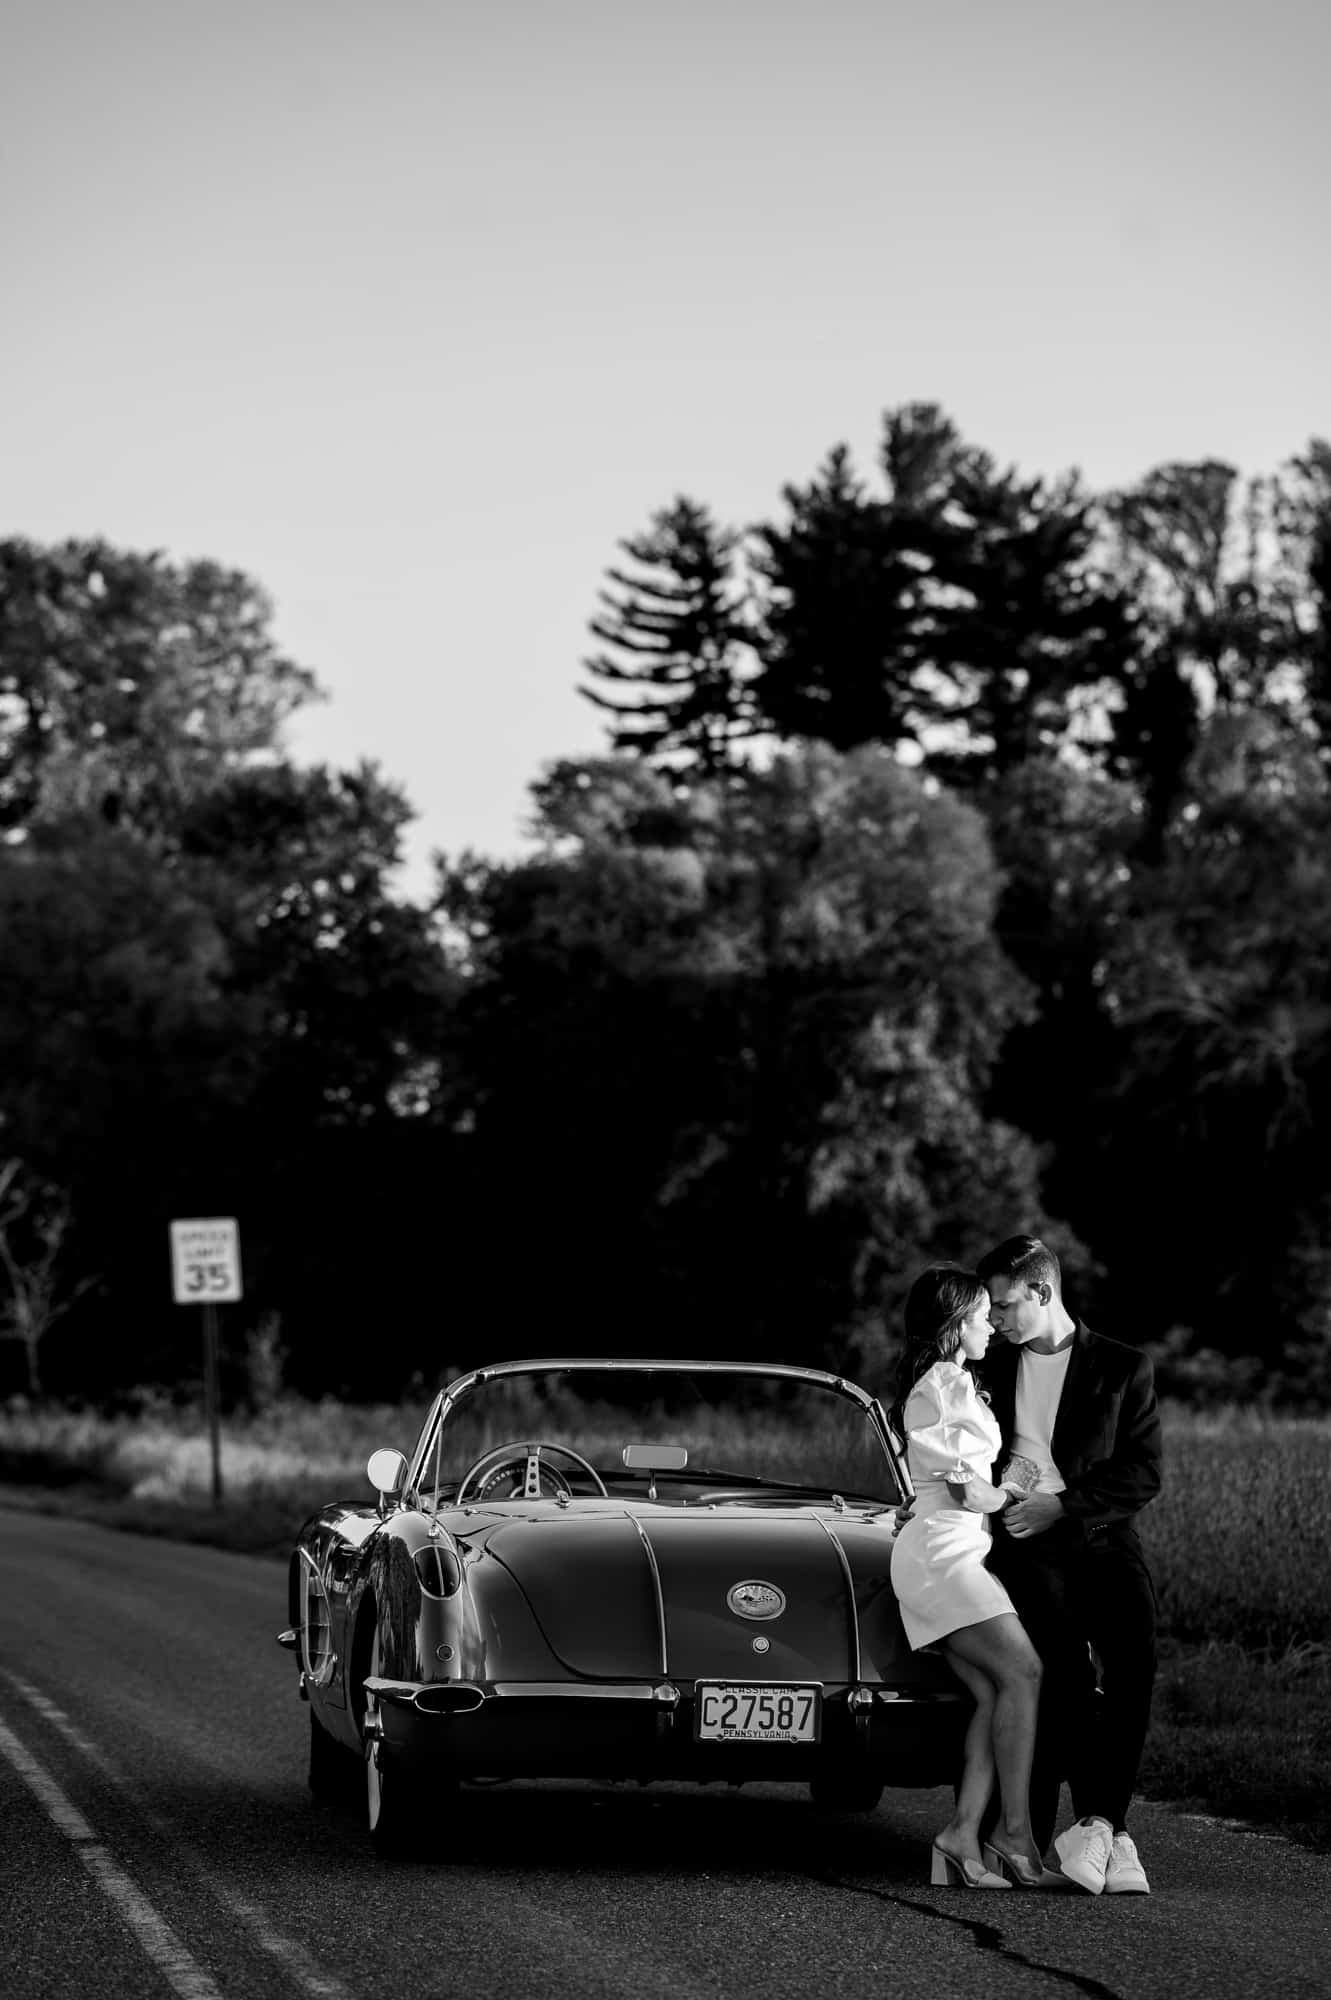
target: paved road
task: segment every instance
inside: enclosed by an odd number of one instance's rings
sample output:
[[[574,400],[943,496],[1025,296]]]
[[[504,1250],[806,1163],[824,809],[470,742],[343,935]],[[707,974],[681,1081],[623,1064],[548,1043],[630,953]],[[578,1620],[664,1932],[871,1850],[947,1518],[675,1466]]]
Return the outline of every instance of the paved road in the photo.
[[[0,1996],[168,2000],[384,2000],[484,1996],[484,2000],[860,2000],[1116,1996],[1116,2000],[1331,1996],[1331,1860],[1259,1835],[1142,1805],[1136,1827],[1156,1891],[1150,1898],[968,1894],[927,1887],[927,1837],[948,1805],[940,1793],[895,1793],[869,1820],[818,1820],[799,1790],[768,1786],[732,1791],[541,1784],[467,1791],[468,1833],[453,1859],[394,1867],[373,1857],[354,1812],[313,1806],[304,1785],[307,1711],[295,1698],[290,1660],[272,1641],[285,1616],[283,1568],[277,1563],[122,1536],[73,1522],[0,1508]]]

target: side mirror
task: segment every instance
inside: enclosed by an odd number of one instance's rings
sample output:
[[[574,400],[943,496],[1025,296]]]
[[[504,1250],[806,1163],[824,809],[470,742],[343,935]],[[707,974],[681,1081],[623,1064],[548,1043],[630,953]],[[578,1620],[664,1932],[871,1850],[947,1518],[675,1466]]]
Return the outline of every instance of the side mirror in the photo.
[[[400,1451],[390,1448],[381,1448],[372,1453],[367,1463],[367,1471],[370,1482],[379,1495],[379,1509],[381,1516],[386,1514],[393,1502],[397,1500],[405,1485],[409,1463]]]

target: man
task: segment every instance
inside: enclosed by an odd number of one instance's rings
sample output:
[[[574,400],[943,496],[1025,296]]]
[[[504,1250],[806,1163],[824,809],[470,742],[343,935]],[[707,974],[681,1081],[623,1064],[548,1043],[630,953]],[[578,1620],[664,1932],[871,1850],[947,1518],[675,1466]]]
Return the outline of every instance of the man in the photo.
[[[1059,1260],[1038,1238],[1015,1235],[980,1259],[976,1268],[990,1293],[990,1320],[1004,1342],[993,1346],[982,1375],[1005,1446],[993,1480],[1008,1476],[1011,1456],[1030,1462],[1017,1469],[1034,1488],[996,1514],[990,1566],[1008,1590],[1045,1667],[1031,1794],[1031,1821],[1042,1852],[1053,1833],[1062,1778],[1068,1779],[1076,1821],[1054,1843],[1061,1872],[1088,1892],[1148,1892],[1150,1886],[1125,1823],[1147,1731],[1155,1662],[1155,1590],[1133,1521],[1160,1489],[1160,1427],[1150,1359],[1127,1345],[1094,1334],[1064,1308]]]

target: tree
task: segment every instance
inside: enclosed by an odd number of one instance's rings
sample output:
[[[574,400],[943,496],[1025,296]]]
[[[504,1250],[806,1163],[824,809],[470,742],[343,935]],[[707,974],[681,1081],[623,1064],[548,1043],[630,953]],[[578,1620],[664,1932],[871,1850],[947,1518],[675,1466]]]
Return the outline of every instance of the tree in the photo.
[[[1245,547],[1236,549],[1233,516],[1240,497],[1236,469],[1218,460],[1166,465],[1154,469],[1136,486],[1109,497],[1108,516],[1119,537],[1122,556],[1156,623],[1168,626],[1194,669],[1206,673],[1209,696],[1220,706],[1248,705],[1265,694],[1272,661],[1269,633],[1262,617],[1258,556],[1251,533]]]
[[[1133,1201],[1106,1207],[1102,1242],[1160,1332],[1175,1324],[1195,1326],[1208,1346],[1257,1356],[1274,1371],[1305,1342],[1330,1336],[1331,1260],[1326,1230],[1331,1189],[1323,1139],[1331,1100],[1331,790],[1319,753],[1293,718],[1261,708],[1217,713],[1208,720],[1189,772],[1189,804],[1173,821],[1159,863],[1134,869],[1114,944],[1102,967],[1102,1000],[1115,1037],[1091,1119],[1098,1128],[1105,1187],[1131,1186]]]
[[[757,568],[765,585],[761,666],[754,695],[766,725],[784,740],[816,740],[846,751],[863,744],[897,745],[917,737],[922,690],[917,685],[920,574],[928,565],[916,528],[867,491],[853,470],[846,446],[837,446],[806,486],[786,486],[781,493],[788,514],[784,522],[757,527]]]
[[[73,541],[51,548],[13,539],[0,544],[0,829],[17,830],[69,811],[152,831],[170,823],[182,799],[204,783],[273,752],[289,714],[316,693],[314,677],[279,653],[270,634],[271,607],[262,592],[242,574],[202,560],[176,567],[159,555],[119,551],[100,541]]]
[[[845,447],[837,447],[808,488],[786,487],[787,524],[758,528],[758,567],[766,586],[756,698],[765,721],[782,737],[824,740],[843,750],[867,743],[914,746],[942,776],[969,784],[991,770],[1006,772],[1031,755],[1074,741],[1105,677],[1118,669],[1128,642],[1128,620],[1121,594],[1095,561],[1097,525],[1092,501],[1073,476],[1051,484],[999,472],[989,455],[967,444],[935,404],[915,404],[885,413],[880,460],[886,491],[873,496],[854,473]]]
[[[471,1183],[481,1211],[515,1217],[525,1257],[504,1272],[513,1311],[545,1310],[644,1349],[678,1344],[681,1324],[695,1349],[825,1358],[882,1311],[882,1289],[918,1255],[959,1253],[975,1220],[960,1161],[978,1147],[989,1187],[1004,1190],[1004,1218],[1039,1214],[1033,1155],[991,1130],[980,1104],[994,1054],[1023,997],[989,930],[996,884],[979,817],[875,750],[844,757],[818,745],[718,781],[679,782],[627,759],[558,766],[538,790],[543,850],[523,862],[445,870],[440,897],[466,972],[466,1064],[475,1082]],[[882,1050],[896,1036],[919,1088],[885,1080]],[[956,1171],[935,1173],[948,1145]]]
[[[162,1277],[166,1221],[181,1214],[238,1214],[246,1241],[247,1315],[282,1310],[297,1379],[347,1380],[347,1357],[366,1354],[358,1332],[387,1308],[412,1322],[437,1200],[448,1184],[451,987],[430,912],[399,901],[390,888],[410,807],[373,768],[298,770],[281,755],[282,723],[314,684],[272,647],[266,599],[245,579],[211,565],[171,566],[88,543],[44,552],[8,543],[0,570],[0,784],[12,835],[0,848],[0,1112],[7,1141],[74,1202],[84,1260],[105,1274],[105,1299],[60,1327],[49,1371],[88,1389],[124,1378],[172,1380],[184,1364]],[[380,1255],[404,1227],[420,1258]]]
[[[647,533],[619,543],[637,572],[611,567],[609,585],[598,593],[604,609],[591,623],[591,631],[608,649],[586,660],[585,667],[608,691],[583,687],[585,697],[615,717],[611,746],[711,774],[733,763],[737,743],[752,731],[746,659],[750,640],[743,590],[735,574],[739,536],[717,527],[706,509],[683,496],[654,516]]]
[[[999,1048],[1029,1005],[1028,991],[996,943],[993,922],[999,879],[980,814],[880,749],[865,748],[844,757],[812,745],[778,762],[756,788],[745,847],[750,863],[751,947],[761,970],[747,1018],[752,1071],[728,1126],[729,1162],[737,1190],[769,1191],[753,1232],[757,1242],[790,1244],[790,1257],[767,1255],[774,1321],[779,1297],[801,1303],[832,1354],[865,1352],[891,1326],[914,1271],[931,1258],[971,1256],[992,1230],[1010,1227],[1013,1215],[1045,1224],[1035,1149],[989,1117],[986,1101]]]
[[[1128,647],[1127,607],[1093,560],[1097,529],[1092,500],[1073,476],[1049,484],[998,471],[986,455],[974,454],[951,478],[946,535],[935,572],[942,597],[935,642],[940,717],[950,725],[931,744],[930,764],[954,780],[1005,775],[1027,760],[1076,742],[1079,696],[1086,707],[1105,678],[1120,669]]]
[[[78,1199],[94,1161],[116,1182],[115,1154],[128,1158],[154,1124],[156,1108],[178,1097],[200,1108],[214,1091],[229,1096],[238,1083],[231,1058],[245,1043],[222,993],[227,948],[212,914],[159,856],[126,829],[104,828],[96,840],[0,847],[0,929],[6,975],[0,987],[0,1101],[8,1140],[43,1178],[71,1187]]]
[[[1184,797],[1186,771],[1210,714],[1268,708],[1294,716],[1304,707],[1305,648],[1297,606],[1307,582],[1291,587],[1288,564],[1277,560],[1277,546],[1291,529],[1290,495],[1257,478],[1242,485],[1234,468],[1220,461],[1163,464],[1132,488],[1110,495],[1103,506],[1111,562],[1133,607],[1133,645],[1109,666],[1118,691],[1111,723],[1110,768],[1139,784],[1145,804],[1144,847],[1148,860],[1159,859],[1169,818]]]
[[[449,1179],[448,1121],[456,1090],[450,1035],[453,988],[430,914],[390,894],[406,802],[369,768],[346,774],[274,764],[240,772],[194,799],[178,818],[169,846],[120,825],[83,838],[70,820],[0,852],[0,928],[7,976],[0,984],[0,1098],[7,1140],[72,1191],[87,1259],[106,1275],[103,1342],[89,1313],[61,1328],[53,1353],[65,1378],[85,1384],[132,1367],[135,1379],[171,1379],[180,1362],[179,1323],[163,1291],[165,1223],[178,1215],[236,1214],[242,1222],[248,1297],[234,1316],[238,1341],[247,1318],[282,1311],[294,1382],[322,1387],[373,1365],[359,1331],[388,1311],[411,1325]]]
[[[1272,521],[1276,544],[1274,589],[1282,603],[1289,624],[1300,641],[1303,694],[1310,726],[1324,753],[1331,753],[1331,443],[1314,437],[1304,452],[1282,467],[1270,484]]]
[[[916,402],[883,413],[879,460],[890,504],[904,516],[921,522],[940,521],[946,514],[957,480],[984,467],[987,455],[965,442],[956,426],[937,404]]]
[[[0,1301],[0,1339],[19,1341],[24,1352],[27,1392],[36,1400],[44,1393],[38,1355],[49,1330],[98,1282],[90,1275],[69,1283],[64,1272],[66,1238],[72,1218],[68,1195],[51,1184],[32,1178],[19,1158],[12,1157],[0,1165],[0,1266],[8,1283],[8,1296]]]
[[[403,1090],[415,1095],[419,1111],[438,1079],[434,1051],[438,1018],[451,990],[429,913],[394,896],[389,887],[412,811],[402,792],[369,763],[345,772],[275,763],[237,773],[194,800],[179,822],[176,872],[212,914],[227,953],[219,988],[231,1004],[247,1008],[267,1052],[265,1066],[275,1122],[296,1132],[346,1121],[357,1126],[395,1115]]]
[[[1132,906],[1132,872],[1140,863],[1142,804],[1132,786],[1089,763],[1055,754],[1031,759],[970,795],[983,816],[1001,878],[994,930],[1001,948],[1029,985],[1034,1004],[1026,1017],[1014,1023],[997,1058],[989,1101],[995,1117],[1017,1127],[1043,1150],[1046,1199],[1092,1244],[1098,1241],[1107,1218],[1122,1204],[1126,1182],[1105,1175],[1103,1123],[1113,1117],[1109,1093],[1124,1054],[1105,1005],[1105,972]],[[1083,1299],[1088,1318],[1095,1301]]]
[[[837,446],[807,486],[785,486],[786,521],[758,526],[756,566],[765,584],[760,646],[762,665],[754,694],[764,721],[779,738],[823,741],[840,750],[917,741],[934,708],[926,683],[933,627],[929,579],[938,551],[945,479],[960,446],[950,425],[930,405],[887,419],[883,464],[890,483],[887,497],[872,496],[853,469],[847,447]]]
[[[825,1108],[822,1137],[810,1162],[810,1208],[848,1255],[850,1353],[882,1356],[885,1332],[895,1334],[910,1282],[924,1263],[941,1257],[968,1261],[1018,1227],[1058,1239],[1068,1275],[1075,1276],[1088,1260],[1067,1226],[1049,1219],[1041,1190],[1047,1162],[1030,1135],[990,1112],[958,1055],[948,1052],[932,1009],[927,1004],[911,1019],[877,1014],[856,1039],[836,1094]]]

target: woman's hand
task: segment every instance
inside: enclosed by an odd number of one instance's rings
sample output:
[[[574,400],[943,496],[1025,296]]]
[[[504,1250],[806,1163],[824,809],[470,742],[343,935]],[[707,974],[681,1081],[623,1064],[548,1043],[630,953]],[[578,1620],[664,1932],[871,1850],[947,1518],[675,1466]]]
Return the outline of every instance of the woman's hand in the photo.
[[[946,1481],[950,1496],[967,1510],[987,1514],[995,1513],[1007,1505],[1010,1497],[1007,1491],[992,1484],[978,1475],[972,1475],[963,1481],[950,1479]]]

